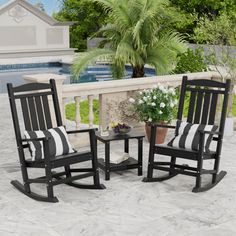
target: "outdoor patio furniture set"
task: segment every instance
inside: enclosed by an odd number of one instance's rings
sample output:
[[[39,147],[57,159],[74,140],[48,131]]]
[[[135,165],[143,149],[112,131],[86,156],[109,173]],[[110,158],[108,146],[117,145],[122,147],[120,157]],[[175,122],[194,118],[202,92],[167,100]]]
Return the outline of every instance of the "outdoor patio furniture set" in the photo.
[[[39,201],[56,202],[59,200],[54,196],[53,187],[63,183],[77,188],[98,189],[103,189],[106,187],[100,183],[99,176],[99,167],[105,171],[105,179],[110,180],[110,171],[130,169],[138,168],[138,175],[142,175],[142,169],[143,141],[144,135],[133,131],[128,134],[122,135],[116,135],[111,132],[108,137],[102,137],[99,132],[94,129],[67,131],[63,125],[60,111],[58,97],[55,82],[52,78],[48,84],[42,83],[35,83],[27,84],[15,87],[11,84],[8,84],[8,91],[14,128],[22,175],[23,183],[20,183],[17,179],[11,182],[17,189],[29,197]],[[211,80],[189,80],[184,76],[182,82],[176,126],[154,124],[150,124],[151,128],[151,134],[147,177],[142,180],[145,182],[151,182],[167,180],[179,174],[192,176],[196,178],[196,184],[192,192],[199,192],[207,190],[213,187],[225,176],[226,172],[224,171],[219,172],[219,167],[228,100],[228,96],[230,85],[230,79],[224,83]],[[137,139],[138,143],[138,160],[131,158],[119,164],[110,164],[110,141],[124,140],[124,151],[129,153],[129,139]],[[90,142],[90,150],[85,152],[78,152],[71,147],[67,136],[75,133],[88,133]],[[175,129],[175,137],[167,144],[155,144],[156,134],[156,128],[160,126]],[[41,183],[46,184],[47,192],[47,196],[40,195],[33,192],[30,187],[32,183]],[[105,160],[97,160],[97,139],[105,144]],[[45,170],[45,175],[35,178],[29,178],[28,172],[28,168],[41,168]],[[195,161],[198,167],[194,167],[184,164],[177,164],[176,160],[180,158]],[[87,161],[91,161],[93,167],[87,168],[72,168],[71,165]],[[201,186],[201,177],[206,174],[212,175],[212,182],[205,186]],[[189,103],[187,117],[187,121],[183,121],[183,117],[184,103],[186,96],[189,96]],[[218,127],[216,117],[218,106],[218,97],[222,97],[220,121]],[[93,176],[93,184],[90,185],[78,183],[74,181]],[[203,168],[204,161],[211,159],[215,162],[213,169],[207,170]],[[170,161],[155,161],[155,154],[170,156]],[[154,170],[166,171],[167,175],[160,177],[153,177]],[[20,129],[19,114],[19,109],[23,113],[24,130]],[[211,141],[216,142],[216,151],[210,151],[209,148]],[[54,112],[57,124],[57,128],[52,126],[52,112]],[[25,149],[30,149],[32,159],[27,159],[25,153]],[[63,167],[63,171],[57,172],[53,171],[59,167]],[[53,109],[50,109],[50,96],[52,99]],[[20,108],[15,104],[20,99]],[[22,131],[26,137],[22,139]]]

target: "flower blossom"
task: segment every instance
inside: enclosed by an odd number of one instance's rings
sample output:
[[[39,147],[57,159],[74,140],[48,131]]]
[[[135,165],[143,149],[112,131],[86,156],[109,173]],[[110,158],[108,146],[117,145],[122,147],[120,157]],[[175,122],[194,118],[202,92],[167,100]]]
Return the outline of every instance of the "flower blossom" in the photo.
[[[140,99],[138,102],[138,104],[143,104],[144,102],[144,101]]]
[[[156,106],[156,103],[152,102],[151,105],[152,106]]]
[[[152,118],[149,118],[148,121],[151,122],[152,122]]]
[[[166,106],[165,103],[161,102],[160,105],[161,108],[164,108]]]
[[[159,113],[160,115],[164,113],[160,110],[158,113]]]
[[[167,92],[169,91],[165,88],[161,91],[165,94],[169,93]]]
[[[130,103],[135,103],[135,99],[131,98],[129,100]]]
[[[169,90],[169,94],[170,93],[173,95],[175,95],[175,89],[174,88],[170,88]]]

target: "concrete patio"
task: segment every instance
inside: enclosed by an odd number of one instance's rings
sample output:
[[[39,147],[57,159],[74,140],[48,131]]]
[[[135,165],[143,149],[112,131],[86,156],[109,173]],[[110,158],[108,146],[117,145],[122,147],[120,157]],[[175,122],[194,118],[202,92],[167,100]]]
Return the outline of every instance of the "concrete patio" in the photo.
[[[142,176],[137,176],[137,171],[133,170],[122,172],[112,173],[110,181],[104,181],[104,176],[101,172],[101,181],[106,185],[107,189],[98,191],[78,189],[64,185],[60,185],[55,188],[55,194],[60,202],[56,204],[37,202],[32,200],[20,193],[9,184],[11,179],[22,179],[18,163],[18,158],[8,100],[6,95],[0,95],[0,167],[1,171],[0,186],[0,236],[7,236],[102,236],[154,236],[158,235],[163,236],[185,235],[198,236],[231,236],[236,235],[236,154],[236,133],[231,137],[226,137],[223,147],[221,166],[228,173],[221,183],[213,189],[207,192],[195,194],[190,191],[195,183],[193,178],[186,176],[180,176],[162,183],[142,183]],[[146,175],[148,154],[148,143],[144,142],[144,176]],[[34,188],[37,192],[44,191],[44,186],[39,185]],[[99,144],[99,157],[103,154],[103,146]],[[132,142],[131,151],[136,152],[136,144]],[[122,142],[111,148],[118,149],[122,147]]]

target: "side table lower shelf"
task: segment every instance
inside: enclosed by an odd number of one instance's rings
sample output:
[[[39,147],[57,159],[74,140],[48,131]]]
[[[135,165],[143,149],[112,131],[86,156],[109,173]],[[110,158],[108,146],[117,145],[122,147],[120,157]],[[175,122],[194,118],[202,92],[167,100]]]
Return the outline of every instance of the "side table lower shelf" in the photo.
[[[139,164],[137,160],[132,157],[129,158],[129,159],[118,164],[116,164],[110,163],[109,168],[106,168],[105,162],[103,158],[99,158],[98,161],[98,167],[104,171],[106,174],[107,172],[110,173],[112,171],[117,171],[133,169],[138,169],[138,175],[142,175],[142,165]]]

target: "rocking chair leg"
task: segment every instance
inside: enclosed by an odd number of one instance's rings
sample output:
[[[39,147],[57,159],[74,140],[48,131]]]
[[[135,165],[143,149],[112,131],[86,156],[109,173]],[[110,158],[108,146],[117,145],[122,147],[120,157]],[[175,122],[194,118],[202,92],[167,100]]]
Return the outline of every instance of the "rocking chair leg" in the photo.
[[[195,187],[196,189],[201,187],[201,174],[198,174],[196,178],[196,183]]]
[[[217,175],[219,168],[219,161],[220,157],[219,156],[216,160],[215,158],[214,169],[215,171],[216,169],[216,173],[212,175],[212,184],[214,184],[217,180]]]
[[[152,125],[151,130],[150,145],[149,149],[149,153],[148,170],[147,177],[145,178],[143,178],[143,182],[150,182],[153,177],[153,172],[154,158],[155,154],[154,149],[155,149],[156,133],[156,128],[157,127],[153,126]]]
[[[26,192],[30,193],[31,192],[30,188],[30,184],[28,182],[28,175],[27,168],[26,167],[22,165],[21,168],[23,181],[24,183],[24,188]]]
[[[49,198],[54,198],[53,188],[52,181],[52,177],[51,166],[48,162],[45,166],[46,178],[47,184],[46,182],[47,186],[47,193]]]
[[[201,174],[202,164],[202,160],[199,160],[197,165],[197,169],[198,173],[196,178],[196,182],[195,189],[201,188]]]
[[[22,157],[24,156],[24,152],[20,147],[18,150],[20,158],[21,169],[22,177],[24,184],[24,188],[26,192],[30,193],[31,189],[30,191],[30,184],[28,182],[28,173],[27,168],[24,161]]]
[[[97,152],[97,141],[95,137],[95,132],[94,130],[90,132],[90,139],[91,147],[91,151],[93,155],[92,160],[92,167],[94,171],[94,175],[93,178],[94,182],[94,186],[98,189],[105,189],[106,187],[102,184],[100,184],[99,171],[98,167]]]
[[[153,167],[154,157],[154,153],[152,153],[149,157],[148,169],[147,178],[152,178],[153,176]]]
[[[171,157],[170,170],[169,175],[172,175],[173,174],[174,166],[176,162],[176,157],[171,156],[173,157]]]
[[[71,176],[70,166],[66,166],[64,167],[65,169],[67,179],[68,178],[72,177]]]
[[[92,159],[92,167],[94,171],[93,181],[94,179],[94,185],[97,186],[98,189],[105,189],[105,186],[102,184],[100,184],[99,173],[97,158],[97,155],[95,154]]]

